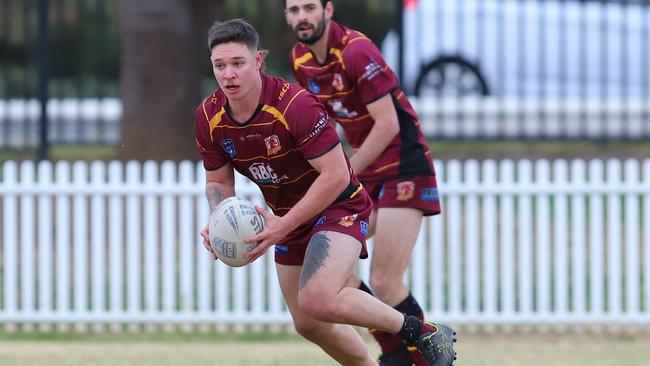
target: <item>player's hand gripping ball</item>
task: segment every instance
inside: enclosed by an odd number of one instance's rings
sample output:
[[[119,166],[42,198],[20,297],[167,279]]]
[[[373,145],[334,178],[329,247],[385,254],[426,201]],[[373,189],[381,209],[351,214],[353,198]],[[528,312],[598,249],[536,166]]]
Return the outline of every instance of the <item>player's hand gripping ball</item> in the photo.
[[[210,216],[209,229],[209,238],[210,244],[219,259],[229,266],[238,267],[246,265],[249,261],[243,256],[246,252],[255,247],[258,243],[246,243],[245,239],[263,231],[264,225],[263,219],[257,212],[253,204],[246,200],[235,197],[230,197],[220,203]]]

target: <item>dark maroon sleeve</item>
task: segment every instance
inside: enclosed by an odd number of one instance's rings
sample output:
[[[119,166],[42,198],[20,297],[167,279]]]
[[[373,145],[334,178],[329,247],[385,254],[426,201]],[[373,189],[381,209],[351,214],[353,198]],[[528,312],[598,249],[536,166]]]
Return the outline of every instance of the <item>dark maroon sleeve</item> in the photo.
[[[328,152],[340,142],[336,130],[329,121],[329,117],[325,108],[318,100],[318,99],[306,91],[302,91],[295,99],[289,107],[285,114],[292,133],[297,143],[298,148],[306,159],[311,159],[316,158]]]
[[[195,117],[195,137],[196,147],[203,161],[204,168],[209,171],[215,170],[223,166],[228,162],[228,158],[222,148],[212,141],[208,118],[207,118],[203,103],[196,108]]]
[[[354,80],[360,97],[366,105],[380,98],[388,93],[397,86],[397,81],[396,77],[385,61],[380,51],[369,39],[361,38],[352,41],[345,50],[343,54],[344,62],[346,66],[346,73],[350,80]]]

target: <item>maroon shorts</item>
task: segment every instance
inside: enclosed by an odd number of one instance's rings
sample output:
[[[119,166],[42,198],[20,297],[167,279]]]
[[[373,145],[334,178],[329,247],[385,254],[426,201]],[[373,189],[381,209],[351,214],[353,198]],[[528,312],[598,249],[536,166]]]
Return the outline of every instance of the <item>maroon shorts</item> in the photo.
[[[424,216],[436,215],[441,212],[439,197],[437,187],[437,182],[435,176],[417,176],[413,177],[400,178],[382,181],[366,182],[363,183],[372,198],[375,208],[413,208],[421,210]]]
[[[346,234],[358,240],[362,245],[359,257],[364,259],[368,257],[367,247],[365,242],[368,234],[369,218],[372,208],[372,202],[366,190],[362,189],[355,196],[333,204],[322,212],[312,220],[300,226],[289,234],[283,241],[275,244],[275,262],[284,265],[302,265],[307,247],[310,240],[315,233],[323,231],[332,231]]]

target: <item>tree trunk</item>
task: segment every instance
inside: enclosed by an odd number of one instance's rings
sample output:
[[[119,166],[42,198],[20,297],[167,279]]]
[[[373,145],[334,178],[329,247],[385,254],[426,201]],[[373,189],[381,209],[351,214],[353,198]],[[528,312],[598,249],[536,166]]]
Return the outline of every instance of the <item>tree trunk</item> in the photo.
[[[123,106],[122,127],[122,144],[118,155],[123,160],[198,160],[199,156],[195,149],[193,120],[195,107],[200,103],[202,96],[201,83],[208,60],[207,41],[207,30],[216,17],[218,6],[224,1],[206,0],[148,0],[144,1],[120,0],[121,76],[121,94]]]

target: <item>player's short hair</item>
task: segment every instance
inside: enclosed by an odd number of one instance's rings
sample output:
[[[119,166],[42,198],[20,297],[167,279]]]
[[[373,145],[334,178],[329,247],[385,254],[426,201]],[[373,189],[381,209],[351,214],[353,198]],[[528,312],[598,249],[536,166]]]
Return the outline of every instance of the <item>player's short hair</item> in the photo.
[[[321,3],[323,8],[325,8],[326,4],[329,2],[333,2],[333,0],[320,0]],[[286,9],[286,0],[284,0],[285,6]]]
[[[212,50],[216,46],[223,43],[235,42],[244,44],[251,49],[255,50],[259,50],[259,35],[254,27],[242,19],[233,19],[224,22],[218,21],[211,26],[208,32],[208,42],[209,50]]]

